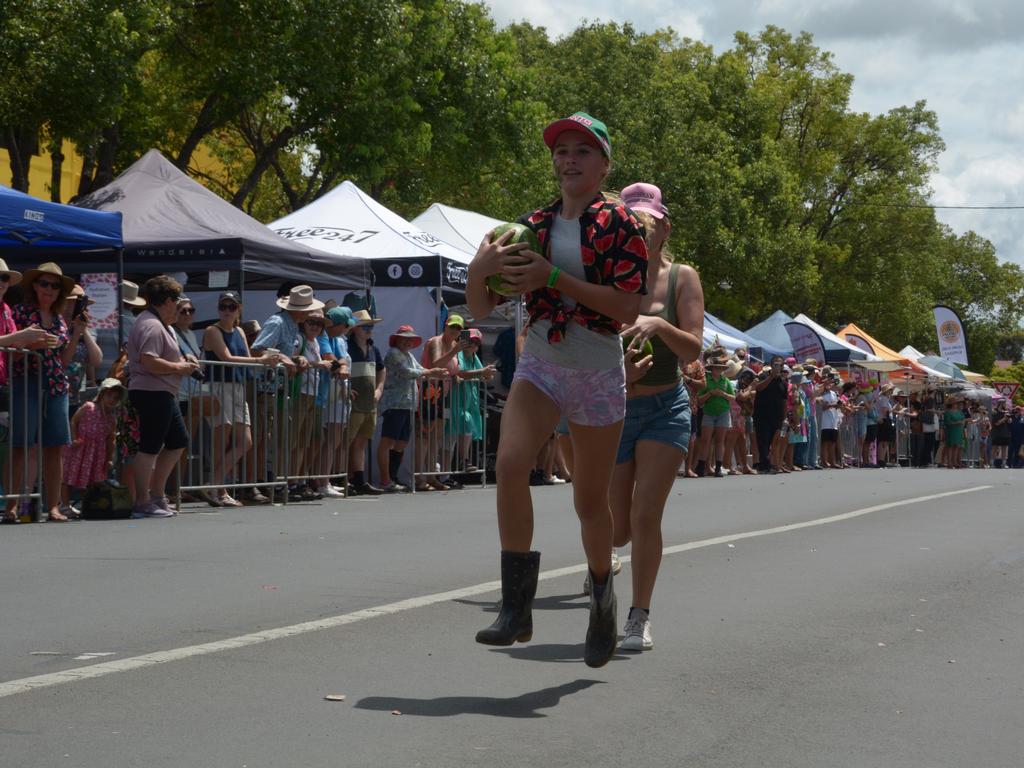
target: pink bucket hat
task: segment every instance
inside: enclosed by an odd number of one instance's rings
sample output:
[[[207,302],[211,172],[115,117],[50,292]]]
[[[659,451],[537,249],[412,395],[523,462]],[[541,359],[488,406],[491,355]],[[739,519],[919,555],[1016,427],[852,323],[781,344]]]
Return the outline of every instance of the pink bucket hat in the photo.
[[[660,188],[652,184],[639,182],[630,185],[622,190],[621,197],[626,206],[636,211],[642,211],[648,213],[657,219],[662,219],[669,211],[662,201],[662,194]]]

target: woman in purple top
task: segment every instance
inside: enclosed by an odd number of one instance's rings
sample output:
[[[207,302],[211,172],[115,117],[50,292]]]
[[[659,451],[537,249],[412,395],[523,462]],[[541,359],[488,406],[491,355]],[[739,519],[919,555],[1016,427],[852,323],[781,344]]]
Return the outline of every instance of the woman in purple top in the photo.
[[[165,274],[147,280],[139,293],[147,300],[147,308],[136,318],[128,339],[127,354],[129,377],[129,398],[138,415],[140,433],[139,450],[133,463],[136,498],[132,515],[136,517],[169,517],[174,515],[164,491],[168,478],[190,440],[177,401],[181,378],[200,370],[197,362],[183,359],[176,339],[170,329],[178,314],[178,300],[183,289],[179,283]]]

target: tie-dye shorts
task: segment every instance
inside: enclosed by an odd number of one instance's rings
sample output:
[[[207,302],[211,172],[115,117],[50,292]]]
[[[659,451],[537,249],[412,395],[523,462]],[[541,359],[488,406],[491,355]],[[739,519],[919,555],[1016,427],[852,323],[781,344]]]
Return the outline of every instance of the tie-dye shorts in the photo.
[[[513,380],[521,379],[530,382],[555,403],[563,417],[572,423],[585,426],[608,426],[624,419],[626,404],[625,372],[622,366],[601,371],[567,368],[558,364],[543,360],[528,353],[523,353],[518,360]]]

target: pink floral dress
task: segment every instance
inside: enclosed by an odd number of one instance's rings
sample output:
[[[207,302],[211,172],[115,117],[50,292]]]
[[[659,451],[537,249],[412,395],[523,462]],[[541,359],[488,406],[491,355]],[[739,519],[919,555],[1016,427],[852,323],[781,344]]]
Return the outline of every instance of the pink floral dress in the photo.
[[[108,441],[115,428],[114,414],[105,414],[93,400],[81,405],[81,415],[77,420],[76,440],[66,449],[64,457],[64,482],[75,488],[84,488],[91,484],[105,481],[108,477],[107,454]]]

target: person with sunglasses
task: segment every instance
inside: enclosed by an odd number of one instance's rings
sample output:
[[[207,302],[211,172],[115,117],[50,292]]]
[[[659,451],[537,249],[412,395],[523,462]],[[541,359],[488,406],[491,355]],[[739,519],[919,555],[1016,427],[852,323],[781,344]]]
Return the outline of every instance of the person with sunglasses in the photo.
[[[23,303],[13,309],[13,318],[17,329],[40,328],[47,332],[46,346],[38,350],[40,357],[14,359],[12,388],[12,423],[13,467],[12,490],[17,489],[16,493],[28,493],[35,487],[37,462],[33,457],[39,444],[43,451],[43,488],[49,521],[65,523],[68,519],[59,509],[64,449],[70,442],[70,426],[68,412],[69,385],[63,353],[71,340],[71,335],[62,314],[64,304],[74,285],[57,264],[49,262],[25,273]]]
[[[244,367],[216,365],[206,366],[213,393],[220,403],[220,411],[214,413],[211,445],[212,461],[211,483],[215,485],[224,483],[229,474],[238,482],[242,461],[253,445],[249,408],[245,395],[246,382],[252,378]],[[273,358],[252,356],[244,334],[240,328],[242,303],[239,294],[233,291],[224,291],[218,298],[218,321],[205,329],[203,340],[204,359],[208,361],[251,365],[276,363]],[[214,506],[239,507],[243,504],[231,496],[225,487],[219,487],[207,501]],[[265,502],[267,497],[260,495],[256,501]]]

